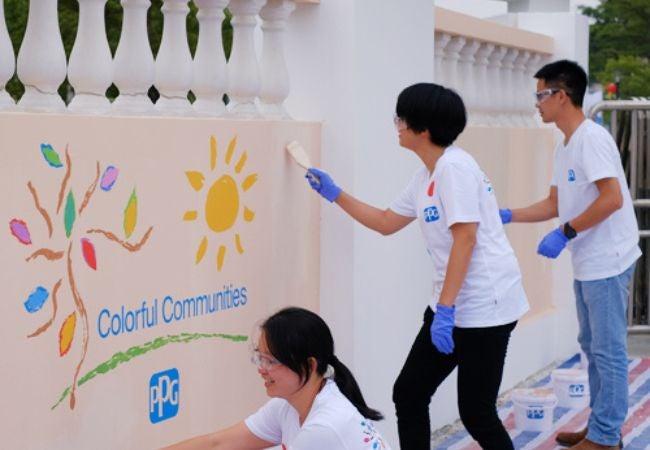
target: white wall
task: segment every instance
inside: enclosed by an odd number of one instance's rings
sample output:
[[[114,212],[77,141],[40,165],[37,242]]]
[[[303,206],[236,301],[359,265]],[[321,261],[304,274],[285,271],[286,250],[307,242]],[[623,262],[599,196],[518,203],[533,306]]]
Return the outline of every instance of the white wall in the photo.
[[[374,0],[327,0],[316,6],[300,6],[288,23],[287,55],[293,88],[286,104],[294,118],[323,120],[322,165],[346,191],[380,207],[386,207],[406,184],[419,162],[399,146],[392,120],[397,96],[403,88],[415,82],[433,80],[433,0],[409,0],[379,3]],[[339,356],[354,372],[370,405],[381,410],[388,419],[378,425],[393,447],[397,449],[396,428],[391,398],[392,386],[416,332],[430,292],[430,266],[417,229],[413,226],[394,237],[384,238],[353,223],[338,207],[323,202],[322,211],[321,270],[321,309],[324,317],[333,328]]]

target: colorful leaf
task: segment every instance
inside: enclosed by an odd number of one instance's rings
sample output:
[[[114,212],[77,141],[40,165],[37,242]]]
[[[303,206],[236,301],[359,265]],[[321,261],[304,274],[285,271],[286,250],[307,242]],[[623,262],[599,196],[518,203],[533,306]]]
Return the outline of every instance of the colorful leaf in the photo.
[[[57,152],[53,148],[50,144],[41,144],[41,150],[44,157],[47,163],[51,166],[57,168],[62,167],[63,165],[59,156]]]
[[[201,172],[195,171],[186,171],[186,176],[192,187],[195,191],[199,191],[202,189],[204,181],[204,176]]]
[[[108,166],[105,170],[102,176],[100,184],[101,189],[105,191],[110,191],[115,183],[119,174],[119,169],[113,166]]]
[[[74,337],[75,330],[76,324],[76,314],[77,313],[73,312],[65,319],[60,329],[59,334],[59,350],[60,356],[64,356],[69,350],[73,341]]]
[[[33,313],[39,311],[49,297],[49,293],[45,287],[38,286],[28,297],[24,304],[25,308],[29,313]]]
[[[86,262],[88,266],[94,270],[96,270],[97,266],[96,259],[96,254],[94,246],[91,241],[87,238],[82,238],[81,241],[82,249],[82,253]]]
[[[67,196],[66,203],[64,213],[64,222],[66,237],[70,237],[74,223],[76,219],[76,212],[74,196],[71,190]]]
[[[127,240],[131,235],[135,228],[137,220],[137,198],[135,189],[134,189],[129,199],[126,207],[124,213],[124,230]]]
[[[27,226],[25,222],[21,220],[17,219],[12,219],[10,222],[10,228],[11,232],[22,244],[29,245],[32,243],[29,231]]]

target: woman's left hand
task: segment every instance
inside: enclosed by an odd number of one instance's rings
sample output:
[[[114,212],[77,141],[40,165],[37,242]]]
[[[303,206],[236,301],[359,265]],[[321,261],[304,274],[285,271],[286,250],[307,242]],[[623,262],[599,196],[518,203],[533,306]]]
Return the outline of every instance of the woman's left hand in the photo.
[[[430,328],[431,338],[433,344],[441,353],[450,354],[454,351],[454,343],[452,335],[455,321],[455,305],[450,307],[438,303],[433,322]]]

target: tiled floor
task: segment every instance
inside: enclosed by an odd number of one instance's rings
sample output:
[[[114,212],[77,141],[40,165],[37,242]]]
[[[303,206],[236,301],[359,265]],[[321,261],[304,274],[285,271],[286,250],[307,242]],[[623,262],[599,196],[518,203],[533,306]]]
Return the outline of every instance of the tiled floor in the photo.
[[[630,364],[630,410],[623,431],[625,448],[631,450],[650,450],[650,334],[635,334],[628,337]],[[499,414],[512,437],[516,450],[544,450],[561,449],[554,444],[554,436],[558,429],[570,428],[577,429],[584,427],[589,414],[589,409],[578,410],[556,407],[554,412],[553,429],[545,432],[523,432],[514,428],[513,405],[506,394],[500,401]],[[432,450],[476,450],[481,449],[468,435],[459,421],[433,433]],[[550,368],[524,381],[520,387],[550,387]],[[573,367],[577,365],[579,357],[577,355],[557,367]]]

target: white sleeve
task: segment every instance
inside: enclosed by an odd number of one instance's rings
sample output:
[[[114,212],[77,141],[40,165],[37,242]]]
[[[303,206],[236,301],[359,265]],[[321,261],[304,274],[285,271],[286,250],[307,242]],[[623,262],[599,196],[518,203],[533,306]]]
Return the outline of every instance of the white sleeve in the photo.
[[[282,441],[282,430],[281,423],[282,417],[286,417],[285,404],[281,399],[271,399],[256,412],[251,415],[245,420],[245,424],[254,435],[261,439],[274,444],[280,444]]]
[[[446,226],[449,227],[456,223],[463,223],[480,222],[479,187],[476,177],[460,164],[450,163],[444,166],[438,175],[438,179],[436,184],[446,220]]]
[[[390,207],[391,210],[400,215],[407,217],[417,217],[417,191],[419,184],[420,172],[417,172],[410,181],[406,188],[403,191],[398,198],[394,200]]]
[[[327,424],[319,423],[315,423],[303,427],[287,449],[288,450],[328,450],[349,448],[348,446],[334,427]]]
[[[616,178],[618,174],[617,168],[620,163],[620,155],[613,139],[604,129],[605,133],[600,133],[594,132],[586,134],[582,148],[580,162],[588,181],[591,182],[606,178]]]

